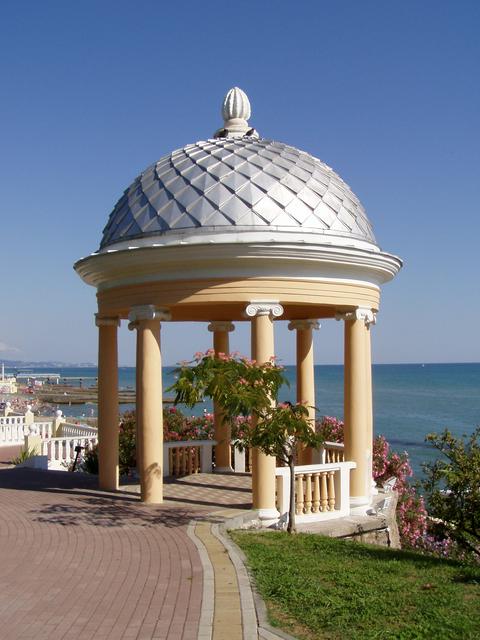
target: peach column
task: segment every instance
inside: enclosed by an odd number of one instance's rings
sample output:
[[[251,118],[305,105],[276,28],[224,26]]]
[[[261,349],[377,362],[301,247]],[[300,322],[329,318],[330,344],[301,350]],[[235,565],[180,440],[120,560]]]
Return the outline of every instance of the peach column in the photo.
[[[229,423],[225,423],[223,414],[218,404],[214,402],[214,416],[215,438],[217,444],[215,447],[215,472],[229,472],[233,471],[231,464],[231,428]],[[213,346],[216,356],[229,353],[229,332],[234,331],[234,326],[231,322],[223,321],[212,321],[208,326],[208,330],[213,333]]]
[[[276,508],[275,499],[275,473],[276,461],[274,457],[265,455],[260,450],[252,450],[252,486],[253,508],[258,510],[260,519],[266,525],[272,524],[278,520],[279,514]],[[246,316],[252,318],[252,358],[259,363],[268,362],[275,355],[274,344],[273,318],[283,315],[283,308],[277,301],[253,301],[246,307]]]
[[[162,401],[161,359],[160,336],[160,322],[171,318],[168,310],[158,309],[152,305],[140,305],[132,308],[129,317],[131,327],[137,329],[137,380],[140,384],[137,388],[137,404],[139,410],[137,414],[139,442],[141,454],[139,464],[141,492],[141,499],[143,503],[158,504],[163,501],[163,424]]]
[[[366,333],[365,336],[365,356],[366,376],[365,380],[367,401],[366,416],[366,423],[368,436],[369,452],[369,467],[368,476],[370,479],[371,495],[376,495],[378,492],[376,488],[376,484],[373,478],[373,440],[374,436],[373,421],[373,399],[372,376],[371,336],[371,329],[372,325],[376,324],[376,314],[366,309],[365,314]]]
[[[373,321],[374,315],[371,310],[359,308],[352,312],[344,315],[345,325],[344,386],[345,455],[346,459],[356,462],[356,468],[351,471],[350,496],[350,505],[353,513],[364,513],[370,504],[371,498],[372,425],[372,400],[371,375],[367,375],[368,365],[370,361],[370,344],[368,339],[369,325]]]
[[[118,362],[117,329],[120,324],[119,318],[105,318],[96,313],[96,325],[99,329],[98,382],[98,408],[99,488],[108,491],[117,491],[119,484],[119,416],[118,393]]]
[[[296,330],[296,360],[297,402],[307,405],[309,412],[309,417],[313,430],[315,427],[315,392],[314,369],[313,340],[313,330],[318,330],[320,326],[317,320],[314,319],[292,320],[287,327],[291,330]],[[299,464],[312,464],[313,456],[314,451],[310,448],[302,448],[299,452]]]

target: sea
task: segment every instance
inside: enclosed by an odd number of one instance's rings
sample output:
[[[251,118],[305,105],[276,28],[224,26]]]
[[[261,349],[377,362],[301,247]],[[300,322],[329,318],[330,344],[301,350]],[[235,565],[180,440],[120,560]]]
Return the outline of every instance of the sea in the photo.
[[[426,435],[433,432],[440,432],[447,428],[457,436],[471,433],[480,423],[480,363],[469,363],[427,364],[377,364],[373,366],[374,433],[384,435],[395,450],[408,452],[415,474],[421,476],[422,464],[433,460],[437,455],[436,451],[425,442]],[[316,403],[319,416],[325,415],[343,418],[343,365],[316,365],[315,369]],[[77,385],[81,379],[83,386],[95,385],[98,373],[97,368],[55,368],[55,373]],[[295,367],[287,365],[286,370],[289,386],[282,388],[278,398],[282,401],[296,401]],[[96,405],[59,405],[65,415],[79,417],[96,415]],[[135,367],[119,367],[119,388],[135,388]],[[174,382],[175,368],[166,366],[163,370],[164,396],[173,396],[166,390]],[[191,415],[211,410],[211,405],[207,402],[187,411]],[[135,408],[131,405],[121,405],[122,410]]]

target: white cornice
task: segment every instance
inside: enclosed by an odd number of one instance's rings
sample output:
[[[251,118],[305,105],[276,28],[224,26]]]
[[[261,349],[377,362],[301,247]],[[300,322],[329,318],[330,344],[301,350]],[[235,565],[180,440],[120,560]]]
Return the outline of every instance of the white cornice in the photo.
[[[190,245],[170,247],[147,247],[94,254],[77,262],[74,267],[84,281],[102,290],[120,286],[156,281],[171,281],[191,279],[218,278],[276,277],[293,279],[300,278],[368,283],[377,287],[393,278],[401,268],[402,262],[398,257],[378,251],[370,251],[349,247],[336,247],[302,243],[255,243],[204,245]]]

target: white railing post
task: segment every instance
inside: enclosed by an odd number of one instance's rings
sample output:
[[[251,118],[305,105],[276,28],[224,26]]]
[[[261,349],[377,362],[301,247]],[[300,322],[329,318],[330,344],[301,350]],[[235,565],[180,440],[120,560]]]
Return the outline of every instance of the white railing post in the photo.
[[[203,444],[200,449],[200,465],[202,473],[212,473],[212,452],[213,448],[212,444],[208,443],[209,444]]]
[[[234,469],[235,473],[245,473],[245,469],[246,463],[245,464],[246,454],[245,449],[240,450],[237,446],[234,446]]]
[[[276,486],[277,496],[276,505],[281,517],[287,515],[288,518],[290,494],[290,486],[288,468],[283,467],[276,469]]]
[[[163,452],[163,477],[170,475],[169,462],[169,453],[170,449],[167,445],[167,443],[164,443]]]

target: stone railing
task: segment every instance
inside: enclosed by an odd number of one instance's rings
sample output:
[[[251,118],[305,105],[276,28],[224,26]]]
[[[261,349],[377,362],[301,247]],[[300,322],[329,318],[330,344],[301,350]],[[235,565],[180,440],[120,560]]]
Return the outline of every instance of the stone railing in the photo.
[[[87,425],[81,424],[63,423],[60,428],[61,428],[61,435],[65,437],[95,437],[98,433],[98,428]]]
[[[0,416],[0,426],[8,426],[21,424],[25,424],[25,415],[17,414],[10,414],[6,416]]]
[[[297,522],[307,522],[318,521],[342,517],[348,515],[350,511],[349,499],[350,481],[350,470],[356,467],[355,462],[339,462],[337,463],[296,466],[295,471],[295,509]],[[290,494],[290,473],[288,467],[276,467],[276,484],[277,508],[282,518],[288,515]]]
[[[35,422],[27,428],[28,432],[38,434],[42,439],[51,438],[53,435],[53,421],[43,421],[41,422]]]
[[[345,462],[344,455],[344,444],[342,443],[330,442],[326,441],[318,450],[319,454],[319,462],[322,464],[334,463],[341,462]]]
[[[199,473],[211,473],[213,470],[213,447],[217,441],[209,440],[190,441],[177,441],[165,442],[163,446],[163,475],[177,477]]]
[[[241,450],[233,443],[231,447],[231,452],[232,468],[235,473],[251,473],[251,448],[246,448]]]
[[[6,446],[23,444],[26,427],[24,421],[16,421],[4,424],[0,424],[0,446]],[[9,416],[8,418],[3,418],[3,420],[14,420],[15,417],[13,418]]]
[[[47,439],[41,442],[39,446],[40,450],[40,455],[46,457],[49,470],[68,470],[76,456],[75,448],[81,446],[85,450],[89,450],[98,443],[98,439],[95,435],[94,437],[56,437]]]

